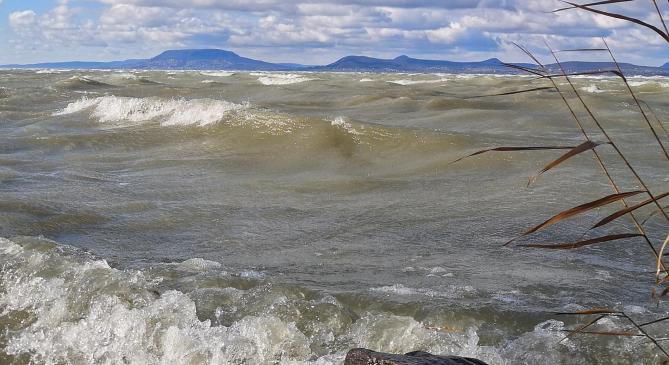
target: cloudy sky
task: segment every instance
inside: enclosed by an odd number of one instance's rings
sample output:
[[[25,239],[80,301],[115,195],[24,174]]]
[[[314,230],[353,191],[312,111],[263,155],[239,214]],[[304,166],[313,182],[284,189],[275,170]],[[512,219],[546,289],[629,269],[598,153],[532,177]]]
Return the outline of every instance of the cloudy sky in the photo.
[[[294,62],[308,64],[331,63],[343,55],[356,54],[390,58],[403,54],[421,58],[460,60],[479,60],[496,57],[506,61],[527,61],[511,44],[516,41],[544,55],[544,40],[556,48],[600,47],[602,36],[606,39],[620,60],[639,64],[658,65],[669,61],[669,45],[653,32],[628,23],[576,10],[553,13],[549,12],[564,5],[555,0],[0,0],[0,46],[5,51],[0,54],[0,64],[74,60],[112,60],[150,57],[166,49],[191,48],[220,48],[232,50],[242,55],[277,62]],[[607,8],[661,25],[651,0],[638,0]],[[669,5],[662,0],[664,17],[669,20]]]

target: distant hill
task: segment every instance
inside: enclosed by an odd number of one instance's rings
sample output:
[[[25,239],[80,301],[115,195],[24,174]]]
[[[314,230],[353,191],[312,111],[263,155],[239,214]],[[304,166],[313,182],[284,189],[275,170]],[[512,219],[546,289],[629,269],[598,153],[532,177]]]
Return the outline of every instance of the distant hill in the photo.
[[[669,70],[669,62],[666,63],[660,67],[664,68],[668,68]]]
[[[348,56],[326,66],[311,67],[311,70],[318,71],[381,72],[436,72],[459,73],[493,73],[508,74],[521,72],[505,66],[499,59],[495,58],[477,62],[461,62],[415,59],[404,55],[393,59],[381,59],[362,56]],[[572,73],[593,71],[616,70],[616,65],[611,62],[590,62],[568,61],[561,64],[566,71]],[[666,64],[663,68],[636,65],[625,63],[620,63],[623,73],[630,75],[664,75],[669,76],[669,68]],[[560,67],[556,64],[545,65],[551,72],[559,73]],[[516,65],[536,68],[536,64],[516,63]]]
[[[79,61],[0,66],[4,68],[42,68],[65,69],[136,69],[179,70],[233,70],[256,71],[318,71],[391,72],[433,72],[456,73],[486,73],[509,74],[519,73],[519,71],[507,67],[497,58],[474,62],[462,62],[416,59],[405,55],[390,59],[382,59],[363,56],[350,56],[344,57],[333,63],[322,66],[308,66],[291,63],[272,63],[243,57],[233,52],[219,49],[186,49],[184,50],[169,50],[149,59],[134,59],[122,61],[102,62],[85,62]],[[640,66],[624,63],[620,66],[627,75],[662,75],[669,76],[669,62],[661,67]],[[610,70],[615,69],[614,63],[600,62],[564,62],[563,66],[569,72],[583,72],[595,70]],[[554,72],[559,72],[559,67],[554,64],[546,66]],[[517,64],[529,67],[534,66],[529,64]]]
[[[429,60],[415,59],[404,55],[391,59],[381,59],[362,56],[348,56],[326,66],[313,67],[312,70],[325,71],[363,71],[386,72],[462,72],[498,73],[501,72],[507,73],[511,70],[503,66],[501,61],[495,58],[478,62],[459,62],[435,60]]]
[[[242,57],[233,52],[229,51],[214,49],[200,49],[196,50],[169,50],[164,52],[159,55],[141,63],[137,68],[146,69],[192,69],[196,70],[205,69],[230,70],[262,70],[266,71],[277,70],[286,70],[294,67],[270,63],[249,58]]]

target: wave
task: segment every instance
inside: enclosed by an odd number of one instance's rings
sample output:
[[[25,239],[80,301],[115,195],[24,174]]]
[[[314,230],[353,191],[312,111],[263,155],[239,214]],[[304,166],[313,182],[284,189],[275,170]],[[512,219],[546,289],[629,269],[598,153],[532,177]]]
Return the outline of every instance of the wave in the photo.
[[[669,82],[664,82],[656,80],[638,80],[640,81],[633,80],[629,80],[627,83],[637,91],[642,92],[662,92],[669,88]]]
[[[200,72],[200,74],[204,76],[219,77],[229,77],[235,74],[234,72]]]
[[[389,83],[405,86],[423,84],[430,84],[443,83],[448,81],[448,79],[444,78],[439,78],[441,79],[429,80],[419,80],[405,79],[386,81]]]
[[[34,72],[37,74],[55,74],[67,72],[71,71],[72,70],[62,69],[41,69]]]
[[[167,126],[182,125],[196,125],[203,126],[218,122],[225,118],[228,114],[247,109],[248,105],[234,103],[222,100],[204,99],[195,99],[191,100],[181,99],[162,100],[158,98],[142,98],[107,96],[92,98],[85,97],[75,102],[69,103],[64,109],[53,114],[55,116],[69,115],[82,112],[91,109],[91,116],[103,123],[120,122],[140,123],[154,121],[159,121],[161,125]]]
[[[259,74],[253,73],[250,75],[263,75],[258,78],[259,82],[264,85],[286,85],[300,83],[314,80],[316,79],[306,77],[302,75],[294,74]]]
[[[86,76],[73,76],[71,78],[57,82],[57,86],[62,88],[74,90],[105,88],[115,87],[114,85],[108,84],[91,78]]]
[[[4,291],[0,299],[0,315],[13,329],[3,335],[3,351],[10,362],[21,359],[38,364],[74,363],[187,364],[267,364],[320,365],[341,364],[349,348],[364,347],[387,352],[402,353],[419,349],[439,354],[456,354],[478,358],[489,363],[505,365],[524,363],[587,363],[592,355],[632,362],[631,356],[645,355],[629,349],[637,343],[632,339],[615,339],[617,345],[598,350],[579,346],[571,339],[563,340],[564,323],[554,320],[545,321],[523,333],[502,335],[502,340],[485,345],[479,341],[480,331],[476,321],[428,316],[421,320],[384,311],[377,301],[366,309],[365,300],[350,307],[328,293],[315,293],[305,297],[304,289],[278,286],[261,275],[228,274],[219,263],[200,259],[191,259],[180,263],[164,265],[158,271],[122,270],[112,268],[107,262],[69,246],[61,245],[43,238],[24,237],[11,240],[0,238],[0,284]],[[390,295],[423,294],[428,292],[396,285],[376,290]],[[190,292],[171,289],[172,286],[189,287]],[[611,320],[603,320],[601,325],[613,327]],[[362,304],[356,315],[353,309]],[[494,331],[505,331],[501,325]],[[211,308],[205,303],[216,303]]]
[[[448,287],[446,290],[438,291],[431,289],[407,287],[401,284],[394,284],[394,285],[372,288],[371,291],[404,296],[415,296],[417,295],[430,297],[457,298],[462,298],[462,297],[475,294],[476,290],[471,286],[457,286],[453,285]]]
[[[351,123],[347,122],[344,117],[336,117],[331,123],[331,125],[340,128],[344,130],[348,133],[354,135],[361,135],[362,133],[358,131],[353,127]]]
[[[122,84],[131,85],[141,84],[139,85],[159,85],[163,83],[154,81],[145,76],[139,75],[132,73],[118,73],[111,76],[115,81]]]
[[[581,88],[581,90],[591,93],[602,93],[607,92],[607,90],[603,90],[598,87],[598,86],[594,84],[590,84],[590,85]]]

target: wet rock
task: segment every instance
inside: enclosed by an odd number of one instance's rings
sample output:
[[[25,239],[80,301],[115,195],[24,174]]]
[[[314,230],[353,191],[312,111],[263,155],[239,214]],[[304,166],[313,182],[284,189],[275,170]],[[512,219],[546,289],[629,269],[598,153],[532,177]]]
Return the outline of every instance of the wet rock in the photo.
[[[420,351],[410,352],[403,355],[392,354],[376,352],[371,350],[360,348],[349,350],[345,360],[344,365],[488,365],[477,359],[454,356],[443,356],[433,355],[429,353]]]

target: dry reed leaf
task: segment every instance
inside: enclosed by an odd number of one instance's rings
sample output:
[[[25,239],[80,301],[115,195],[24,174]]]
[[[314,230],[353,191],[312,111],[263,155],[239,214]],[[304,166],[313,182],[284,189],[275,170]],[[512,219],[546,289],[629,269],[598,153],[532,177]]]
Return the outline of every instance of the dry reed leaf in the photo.
[[[460,161],[467,158],[489,152],[501,152],[524,151],[549,150],[558,150],[571,149],[575,147],[569,146],[522,146],[518,147],[512,146],[506,146],[504,147],[499,147],[481,150],[478,151],[466,156],[456,159],[448,164],[452,164]]]
[[[600,1],[586,4],[582,4],[582,6],[590,6],[605,5],[617,3],[635,1],[633,0],[602,0],[604,1]],[[557,12],[565,10],[573,9],[576,8],[572,6],[572,7],[563,8],[555,10],[552,12]]]
[[[560,342],[561,342],[582,331],[595,324],[602,319],[607,317],[609,313],[605,313],[592,320],[586,324],[583,325],[578,328],[563,338]]]
[[[463,333],[463,329],[462,328],[458,328],[446,325],[440,326],[432,326],[426,325],[428,326],[424,326],[424,328],[429,330],[448,333]]]
[[[567,52],[581,52],[600,51],[607,51],[607,49],[605,48],[581,48],[579,49],[571,49],[557,50],[553,51],[556,53]]]
[[[540,76],[545,77],[545,71],[529,67],[518,65],[506,63],[503,63],[503,66],[510,68],[521,70],[528,73],[534,74]]]
[[[662,245],[658,255],[657,254],[656,269],[656,280],[660,281],[661,270],[662,266],[662,258],[663,258],[666,247],[669,243],[669,234],[668,234]],[[666,294],[664,291],[661,297],[665,295]]]
[[[594,309],[590,309],[573,312],[559,312],[555,314],[557,315],[582,315],[603,314],[619,314],[620,312],[612,309],[606,308],[592,308]]]
[[[618,211],[608,216],[601,220],[590,229],[598,228],[611,222],[633,211],[649,204],[653,203],[653,199],[647,199],[637,204]],[[667,192],[654,197],[654,200],[659,200],[667,196],[669,196],[669,192]]]
[[[574,249],[582,247],[599,243],[612,241],[636,237],[642,237],[645,235],[639,234],[614,234],[585,240],[583,240],[571,243],[553,244],[523,244],[518,246],[522,247],[526,247],[548,249],[556,249],[563,250]]]
[[[589,150],[593,149],[602,144],[609,144],[602,142],[594,142],[589,140],[575,147],[557,159],[553,161],[547,165],[535,175],[530,177],[527,186],[529,187],[539,176],[560,164],[565,161],[579,154]]]
[[[484,95],[474,96],[463,98],[466,99],[472,99],[490,97],[511,95],[525,93],[539,91],[551,89],[551,90],[555,90],[555,87],[551,86],[546,86],[548,87],[539,87],[528,89],[513,91],[494,94]]]
[[[645,337],[647,336],[643,335],[632,332],[625,331],[621,332],[617,332],[597,331],[581,331],[578,333],[585,334],[590,334],[597,335],[610,336],[631,337]],[[561,331],[568,332],[574,332],[574,330],[563,330]]]
[[[519,236],[511,240],[504,244],[505,247],[519,238],[529,235],[568,218],[581,214],[588,211],[611,203],[623,199],[642,193],[647,193],[643,190],[638,190],[622,193],[612,194],[600,199],[580,205],[570,209],[561,212],[542,223],[526,231]]]
[[[654,211],[641,222],[641,225],[646,225],[644,224],[654,216],[661,212],[659,208],[656,208]],[[664,205],[663,209],[669,209],[669,205],[665,206]]]
[[[669,42],[669,35],[664,33],[663,31],[653,25],[632,17],[616,13],[609,12],[592,8],[587,5],[582,5],[567,1],[561,1],[572,6],[572,8],[578,8],[584,10],[598,14],[607,16],[613,18],[623,20],[637,24],[652,30],[661,36],[665,41]],[[602,3],[606,3],[623,2],[624,0],[611,0],[608,2],[600,2]],[[571,8],[564,8],[556,10],[557,11],[567,10]],[[594,5],[600,5],[599,3]]]

